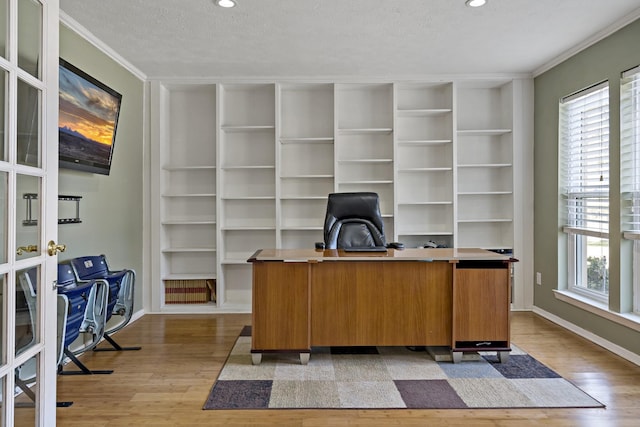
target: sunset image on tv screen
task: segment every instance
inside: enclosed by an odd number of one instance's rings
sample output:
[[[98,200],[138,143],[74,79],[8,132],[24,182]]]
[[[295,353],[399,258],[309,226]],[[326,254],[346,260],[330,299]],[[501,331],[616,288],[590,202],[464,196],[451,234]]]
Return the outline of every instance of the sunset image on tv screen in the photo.
[[[118,116],[121,98],[111,93],[79,74],[61,65],[59,71],[59,130],[60,158],[80,162],[85,161],[92,164],[99,164],[108,165],[111,159],[112,147]]]

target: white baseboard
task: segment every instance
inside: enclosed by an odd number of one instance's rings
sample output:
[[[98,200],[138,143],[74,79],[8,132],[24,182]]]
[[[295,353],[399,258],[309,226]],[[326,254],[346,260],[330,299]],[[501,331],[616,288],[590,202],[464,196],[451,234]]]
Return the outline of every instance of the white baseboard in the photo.
[[[145,309],[141,309],[136,312],[133,313],[129,323],[132,323],[138,320],[146,314],[144,310]]]
[[[558,325],[580,336],[633,363],[640,366],[640,355],[632,352],[595,334],[561,318],[538,307],[534,306],[532,311],[537,314]]]

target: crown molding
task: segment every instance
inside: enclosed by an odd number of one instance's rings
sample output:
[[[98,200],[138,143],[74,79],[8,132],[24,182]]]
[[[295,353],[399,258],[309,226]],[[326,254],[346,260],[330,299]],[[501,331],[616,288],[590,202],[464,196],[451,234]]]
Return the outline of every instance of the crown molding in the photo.
[[[320,75],[314,76],[298,75],[244,76],[229,76],[225,75],[215,76],[170,76],[156,75],[148,76],[148,81],[160,81],[164,84],[204,84],[227,83],[263,83],[268,84],[277,83],[282,84],[293,83],[326,83],[330,84],[355,83],[371,84],[380,83],[414,83],[435,82],[449,83],[453,82],[462,83],[468,81],[476,83],[480,81],[497,82],[533,78],[530,73],[497,73],[493,74],[438,74],[381,76],[363,75]]]
[[[92,33],[64,12],[61,10],[59,14],[60,16],[60,23],[71,30],[75,32],[124,68],[141,80],[145,81],[148,79],[145,73],[140,70],[121,56],[111,48],[99,39]]]
[[[573,56],[598,42],[640,18],[640,8],[638,8],[620,20],[603,29],[592,36],[548,62],[533,71],[532,74],[534,78],[556,66]]]

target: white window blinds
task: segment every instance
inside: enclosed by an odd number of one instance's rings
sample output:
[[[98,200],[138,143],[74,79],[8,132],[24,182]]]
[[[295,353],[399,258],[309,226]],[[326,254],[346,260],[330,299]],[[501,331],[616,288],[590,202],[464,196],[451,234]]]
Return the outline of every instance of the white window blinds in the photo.
[[[604,82],[562,99],[560,103],[560,136],[563,160],[562,159],[563,194],[566,205],[564,210],[566,215],[565,225],[578,234],[589,234],[604,238],[608,237],[609,212],[609,97],[608,82]]]
[[[621,183],[622,198],[624,205],[622,231],[640,234],[640,66],[623,73],[621,83]]]

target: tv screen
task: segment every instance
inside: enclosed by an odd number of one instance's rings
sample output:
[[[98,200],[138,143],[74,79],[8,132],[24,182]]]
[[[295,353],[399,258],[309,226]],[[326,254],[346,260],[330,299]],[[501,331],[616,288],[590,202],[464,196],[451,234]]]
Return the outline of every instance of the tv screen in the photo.
[[[107,175],[110,171],[115,140],[118,118],[120,110],[122,95],[60,58],[59,67],[59,167]]]

